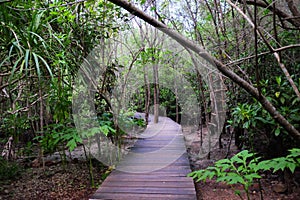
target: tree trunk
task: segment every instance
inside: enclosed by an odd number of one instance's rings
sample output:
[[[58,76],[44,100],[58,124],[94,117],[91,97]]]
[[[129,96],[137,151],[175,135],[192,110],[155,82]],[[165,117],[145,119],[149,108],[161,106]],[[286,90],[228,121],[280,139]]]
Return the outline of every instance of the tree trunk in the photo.
[[[122,7],[134,15],[140,18],[149,24],[165,33],[182,45],[186,48],[190,49],[209,62],[213,65],[217,67],[218,70],[237,84],[244,89],[261,103],[262,105],[280,125],[285,128],[285,129],[292,137],[298,141],[300,141],[300,132],[291,124],[287,120],[284,116],[280,114],[272,104],[265,96],[259,94],[257,89],[235,73],[229,69],[221,62],[204,51],[204,49],[194,43],[181,35],[164,24],[149,16],[139,9],[133,4],[125,0],[108,0],[117,5]]]
[[[153,66],[153,70],[154,86],[154,123],[158,123],[159,119],[159,93],[158,76],[158,67],[155,63]]]
[[[43,105],[43,101],[42,88],[41,88],[42,86],[40,85],[39,90],[40,106],[40,135],[43,136],[44,134],[44,119],[43,117],[44,115],[43,108],[44,110]],[[45,165],[43,148],[41,147],[40,146],[39,155],[39,161],[43,161],[42,162],[43,169],[45,169]],[[39,82],[40,83],[41,85],[41,82]]]
[[[150,87],[148,77],[148,72],[144,66],[144,76],[145,98],[145,119],[147,126],[149,122],[149,114],[150,98]]]

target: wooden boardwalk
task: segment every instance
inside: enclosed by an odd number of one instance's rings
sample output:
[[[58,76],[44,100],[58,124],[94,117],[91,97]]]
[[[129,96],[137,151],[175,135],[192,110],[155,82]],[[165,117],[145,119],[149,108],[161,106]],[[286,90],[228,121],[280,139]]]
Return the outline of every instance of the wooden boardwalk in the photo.
[[[148,200],[152,199],[167,200],[196,200],[196,195],[193,180],[186,175],[190,172],[190,166],[187,155],[181,128],[177,123],[166,117],[160,117],[160,120],[158,124],[150,124],[144,133],[139,136],[139,138],[130,152],[118,165],[116,170],[111,173],[102,184],[93,196],[90,197],[91,200],[108,199],[119,200]]]

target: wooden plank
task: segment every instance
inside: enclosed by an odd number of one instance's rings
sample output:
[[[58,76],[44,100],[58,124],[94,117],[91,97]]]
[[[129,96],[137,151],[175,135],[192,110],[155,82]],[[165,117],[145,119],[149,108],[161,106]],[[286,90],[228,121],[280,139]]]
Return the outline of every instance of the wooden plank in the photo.
[[[114,193],[102,193],[104,194],[99,193],[95,193],[92,198],[89,199],[92,200],[135,200],[196,200],[195,195],[191,194],[190,195],[186,195],[164,194],[134,194]]]
[[[148,155],[148,158],[150,153],[154,154],[153,155],[153,158],[157,158],[157,159],[165,157],[176,154],[176,159],[178,154],[182,154],[184,152],[183,149],[175,148],[167,147],[169,148],[159,148],[152,146],[153,147],[148,146],[146,147],[136,148],[132,149],[132,150],[127,156],[126,154],[126,159],[127,159],[133,156],[138,156],[142,157],[143,155],[147,158]],[[144,152],[145,150],[147,153],[147,155]],[[157,154],[159,154],[159,157],[157,157]],[[141,155],[138,155],[139,154]]]
[[[122,165],[118,165],[117,168],[117,170],[121,169],[121,170],[121,171],[125,171],[126,170],[122,170],[124,168],[130,168],[134,169],[135,168],[139,168],[143,167],[146,169],[144,170],[149,170],[153,171],[162,170],[163,168],[162,166],[156,163],[152,164],[147,163],[145,164],[137,164],[135,165],[131,163],[132,164],[124,165],[126,164]],[[185,168],[183,167],[188,168],[189,166],[183,163],[183,164],[178,163],[168,167],[168,168],[172,169],[176,169],[178,167],[183,168]],[[132,172],[132,170],[130,171],[126,171],[127,172]],[[141,173],[139,172],[134,172],[137,173]]]
[[[192,192],[196,189],[192,188],[179,188],[181,189],[176,188],[160,187],[162,188],[156,187],[157,188],[151,187],[152,188],[138,187],[114,187],[112,191],[112,187],[105,187],[103,186],[96,192],[101,194],[106,193],[128,193],[133,194],[131,193],[138,194],[174,194],[179,195],[190,194],[191,190]]]
[[[134,179],[146,179],[151,177],[152,178],[156,178],[160,179],[158,178],[169,177],[182,177],[186,178],[186,173],[178,173],[180,172],[176,173],[172,172],[173,173],[161,173],[151,174],[139,173],[130,175],[126,175],[122,174],[118,175],[118,178],[121,179],[126,178],[131,179],[129,178]]]
[[[111,180],[118,181],[116,180],[129,181],[160,181],[165,182],[169,181],[176,182],[192,181],[192,179],[188,180],[190,179],[186,177],[180,177],[156,176],[125,176],[121,178],[117,176],[109,176],[107,179],[107,181],[113,181]]]
[[[117,165],[123,165],[132,164],[136,165],[139,164],[143,165],[143,164],[160,163],[166,163],[166,165],[169,164],[170,159],[172,159],[172,155],[171,155],[169,156],[168,156],[160,158],[152,158],[146,159],[148,158],[143,158],[137,159],[133,157],[134,158],[128,158],[124,161]],[[174,166],[182,164],[188,165],[187,164],[184,160],[180,160],[175,162],[174,162],[172,166]]]
[[[162,169],[165,166],[162,166],[168,164],[168,160],[142,160],[138,161],[136,160],[132,160],[132,162],[124,162],[121,164],[117,165],[117,170],[119,166],[119,170],[122,165],[122,167],[131,166],[146,166],[144,167],[150,166],[148,167],[152,166],[156,166],[160,165]],[[189,166],[186,163],[182,162],[176,162],[178,163],[173,163],[175,164],[171,166]]]
[[[177,181],[176,182],[168,181],[146,181],[148,182],[142,181],[137,181],[133,180],[127,181],[121,180],[118,180],[114,181],[106,182],[102,183],[101,187],[143,187],[147,188],[152,187],[159,187],[180,188],[184,188],[188,187],[189,188],[193,188],[194,186],[193,182],[189,181],[181,182],[179,185]]]
[[[133,176],[179,176],[186,177],[189,172],[185,171],[164,171],[166,172],[156,171],[158,172],[146,173],[130,174],[125,174],[119,173],[121,174],[116,174],[114,175],[125,176],[130,176],[128,177]]]
[[[180,173],[184,173],[186,176],[189,172],[190,174],[190,170],[187,165],[186,167],[182,167],[178,168],[177,167],[169,168],[164,168],[160,170],[153,171],[148,173],[140,173],[138,174],[151,175],[160,174],[175,173],[173,174]],[[111,173],[114,175],[119,175],[124,174],[133,175],[136,173],[128,173],[116,170],[115,170]]]

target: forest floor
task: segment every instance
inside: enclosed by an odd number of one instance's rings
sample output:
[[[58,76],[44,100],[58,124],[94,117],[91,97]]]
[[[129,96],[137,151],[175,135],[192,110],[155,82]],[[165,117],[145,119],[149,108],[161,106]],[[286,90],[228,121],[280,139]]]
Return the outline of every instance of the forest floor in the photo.
[[[95,188],[91,187],[87,162],[77,161],[76,163],[72,162],[69,163],[64,167],[61,162],[55,164],[50,166],[45,166],[45,168],[39,167],[33,167],[22,169],[20,174],[11,180],[0,180],[0,199],[3,200],[40,200],[49,200],[81,200],[88,199],[97,189],[106,175],[106,167],[94,165],[93,170]]]
[[[82,159],[74,159],[65,166],[60,162],[53,161],[47,162],[45,168],[43,168],[32,160],[28,163],[24,163],[19,174],[10,180],[0,180],[0,200],[7,200],[11,199],[16,200],[32,199],[67,200],[82,200],[86,199],[94,193],[108,174],[107,167],[95,162],[93,165],[93,171],[95,187],[91,187],[88,167],[87,162]],[[224,158],[227,152],[229,138],[224,137],[223,142],[224,148],[219,149],[218,146],[214,147],[211,153],[211,159],[199,158],[200,139],[198,131],[193,131],[185,127],[183,130],[189,155],[192,170],[203,169],[209,166],[213,165],[214,161]],[[280,200],[285,199],[298,200],[300,196],[300,188],[294,188],[292,193],[288,194],[285,186],[278,175],[265,174],[261,181],[262,190],[260,190],[259,184],[255,183],[251,190],[251,199],[261,199],[260,196],[262,194],[264,200]],[[198,198],[198,200],[234,200],[241,199],[235,194],[234,189],[224,183],[217,183],[213,180],[207,180],[206,183],[200,182],[195,184]],[[232,140],[229,156],[230,157],[238,152]],[[237,185],[235,188],[242,191],[241,185]],[[82,158],[82,155],[76,155],[80,158]],[[244,193],[241,194],[246,199]]]
[[[292,192],[288,195],[286,185],[282,182],[280,174],[262,174],[262,178],[260,184],[262,189],[260,191],[259,183],[256,181],[250,189],[250,198],[254,200],[258,200],[262,199],[267,200],[282,200],[286,199],[293,200],[300,200],[300,188],[295,186],[291,188]],[[200,141],[200,135],[199,131],[191,130],[191,128],[183,128],[183,131],[185,138],[192,170],[196,170],[203,169],[207,168],[208,166],[212,166],[215,161],[225,158],[228,148],[230,139],[229,135],[222,138],[223,147],[221,150],[218,145],[212,148],[210,159],[207,159],[207,157],[201,158],[199,157]],[[245,194],[241,185],[236,185],[232,187],[224,183],[213,180],[208,179],[205,183],[201,182],[195,183],[198,200],[237,200],[242,199],[235,194],[235,190],[240,190],[242,195],[243,199],[247,199]],[[232,140],[228,157],[229,158],[239,152],[234,144]],[[300,176],[298,172],[296,179],[300,185]],[[203,136],[205,136],[207,131],[203,130]],[[262,194],[263,198],[260,198]]]

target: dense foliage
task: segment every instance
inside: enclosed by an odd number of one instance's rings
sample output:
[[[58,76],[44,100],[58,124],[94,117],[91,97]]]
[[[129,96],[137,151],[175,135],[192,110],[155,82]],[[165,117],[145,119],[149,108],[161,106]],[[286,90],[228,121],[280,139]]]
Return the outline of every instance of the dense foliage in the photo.
[[[169,69],[183,65],[180,72],[191,83],[201,110],[201,124],[208,126],[213,114],[210,86],[200,72],[184,71],[186,63],[172,63],[167,50],[163,52],[159,43],[151,43],[149,27],[134,17],[135,11],[132,16],[115,4],[121,4],[118,0],[78,1],[31,1],[15,0],[0,2],[0,134],[1,144],[5,144],[11,135],[18,156],[22,156],[25,148],[37,145],[40,151],[40,155],[60,151],[64,153],[66,149],[73,151],[82,140],[74,125],[72,109],[72,98],[75,90],[79,96],[81,88],[74,88],[78,70],[89,54],[96,46],[103,45],[111,50],[127,48],[130,55],[110,55],[96,90],[93,102],[96,112],[96,118],[99,128],[89,130],[89,134],[93,136],[97,133],[102,133],[118,144],[126,132],[119,127],[145,126],[148,121],[148,115],[155,104],[153,114],[165,114],[180,123],[181,115],[181,106],[190,102],[179,102],[176,92],[159,86],[158,74],[163,70],[153,65],[153,77],[142,69],[147,64],[167,63]],[[138,0],[131,2],[154,20],[175,30],[198,45],[209,51],[228,71],[236,74],[243,81],[237,81],[222,75],[227,94],[226,123],[223,128],[235,136],[235,143],[241,149],[249,149],[258,153],[266,158],[270,158],[286,156],[289,149],[300,146],[296,136],[300,130],[300,27],[299,8],[296,1],[242,1],[218,0],[150,1]],[[115,118],[110,99],[117,81],[126,76],[137,71],[144,76],[145,86],[137,88],[127,109],[120,112],[120,118]],[[131,118],[136,111],[146,112],[146,121]],[[2,168],[11,168],[12,174],[18,171],[14,166],[1,160]],[[149,78],[153,78],[152,84],[147,84]],[[249,92],[253,88],[257,95]],[[258,176],[247,176],[252,180]]]

